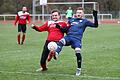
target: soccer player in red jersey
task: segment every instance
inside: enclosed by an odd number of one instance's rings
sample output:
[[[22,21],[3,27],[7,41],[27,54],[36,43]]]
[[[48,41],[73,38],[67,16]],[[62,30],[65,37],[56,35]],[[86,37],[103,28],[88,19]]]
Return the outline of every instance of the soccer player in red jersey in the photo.
[[[15,27],[18,22],[18,34],[17,36],[18,44],[24,44],[22,43],[24,43],[26,30],[26,24],[29,23],[30,23],[30,15],[27,11],[27,7],[23,6],[25,7],[22,7],[22,11],[19,11],[17,14],[17,15],[14,23]],[[21,43],[20,42],[20,37],[22,31],[22,39]]]
[[[40,32],[47,31],[48,32],[48,36],[44,46],[41,58],[40,63],[40,67],[42,67],[35,71],[46,71],[47,70],[47,66],[46,63],[48,55],[50,51],[49,51],[47,46],[49,42],[54,41],[54,42],[58,42],[62,37],[63,39],[64,34],[64,30],[65,32],[64,28],[67,27],[67,23],[63,21],[59,21],[60,17],[60,12],[57,10],[53,10],[51,13],[51,15],[52,21],[46,21],[46,23],[41,26],[38,27],[38,26],[31,24],[33,25],[31,25],[34,30],[35,28],[35,30]],[[56,59],[55,56],[54,59]]]

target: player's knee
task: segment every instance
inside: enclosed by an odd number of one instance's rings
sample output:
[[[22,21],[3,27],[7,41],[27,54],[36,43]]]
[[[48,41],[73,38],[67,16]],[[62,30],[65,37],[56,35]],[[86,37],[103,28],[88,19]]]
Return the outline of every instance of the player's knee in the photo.
[[[81,53],[81,49],[79,48],[75,48],[75,53]]]
[[[18,32],[18,35],[22,34],[20,33],[22,32]]]
[[[64,45],[66,44],[66,42],[64,38],[62,38],[59,42]]]
[[[26,33],[23,33],[23,35],[26,35]]]

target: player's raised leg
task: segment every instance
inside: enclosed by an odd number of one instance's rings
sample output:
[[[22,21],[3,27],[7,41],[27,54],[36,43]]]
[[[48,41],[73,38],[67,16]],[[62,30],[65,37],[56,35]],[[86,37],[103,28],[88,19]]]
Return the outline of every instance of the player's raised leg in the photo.
[[[48,44],[48,48],[50,51],[47,59],[48,63],[52,58],[53,56],[55,60],[57,59],[56,55],[56,51],[55,51],[58,47],[57,43],[55,42],[51,42]]]
[[[58,42],[57,43],[57,48],[55,49],[50,49],[49,48],[50,52],[48,56],[48,60],[47,58],[48,62],[52,59],[52,56],[56,61],[59,54],[62,49],[62,48],[66,43],[65,39],[63,38]]]

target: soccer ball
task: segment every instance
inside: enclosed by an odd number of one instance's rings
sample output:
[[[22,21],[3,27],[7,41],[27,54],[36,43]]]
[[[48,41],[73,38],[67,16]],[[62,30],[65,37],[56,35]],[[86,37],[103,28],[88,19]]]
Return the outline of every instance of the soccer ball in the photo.
[[[48,46],[47,46],[49,50],[56,50],[57,49],[57,45],[56,42],[52,42],[48,43]]]

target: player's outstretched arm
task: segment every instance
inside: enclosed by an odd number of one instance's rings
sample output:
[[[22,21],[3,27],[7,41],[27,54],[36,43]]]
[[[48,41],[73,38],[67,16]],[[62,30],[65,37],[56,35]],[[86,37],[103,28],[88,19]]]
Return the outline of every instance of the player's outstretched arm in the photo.
[[[18,14],[15,19],[14,25],[16,28],[16,25],[19,19],[19,18]]]
[[[39,31],[35,26],[37,25],[33,24],[32,23],[31,28],[37,30],[35,31]]]
[[[34,29],[39,32],[46,31],[48,30],[48,22],[47,22],[41,26],[37,26],[34,24],[31,25],[31,28]]]
[[[31,23],[31,27],[33,30],[35,25],[33,23],[32,25]]]
[[[98,25],[98,18],[97,17],[98,11],[94,10],[93,9],[93,13],[94,21],[94,25],[97,29]]]

